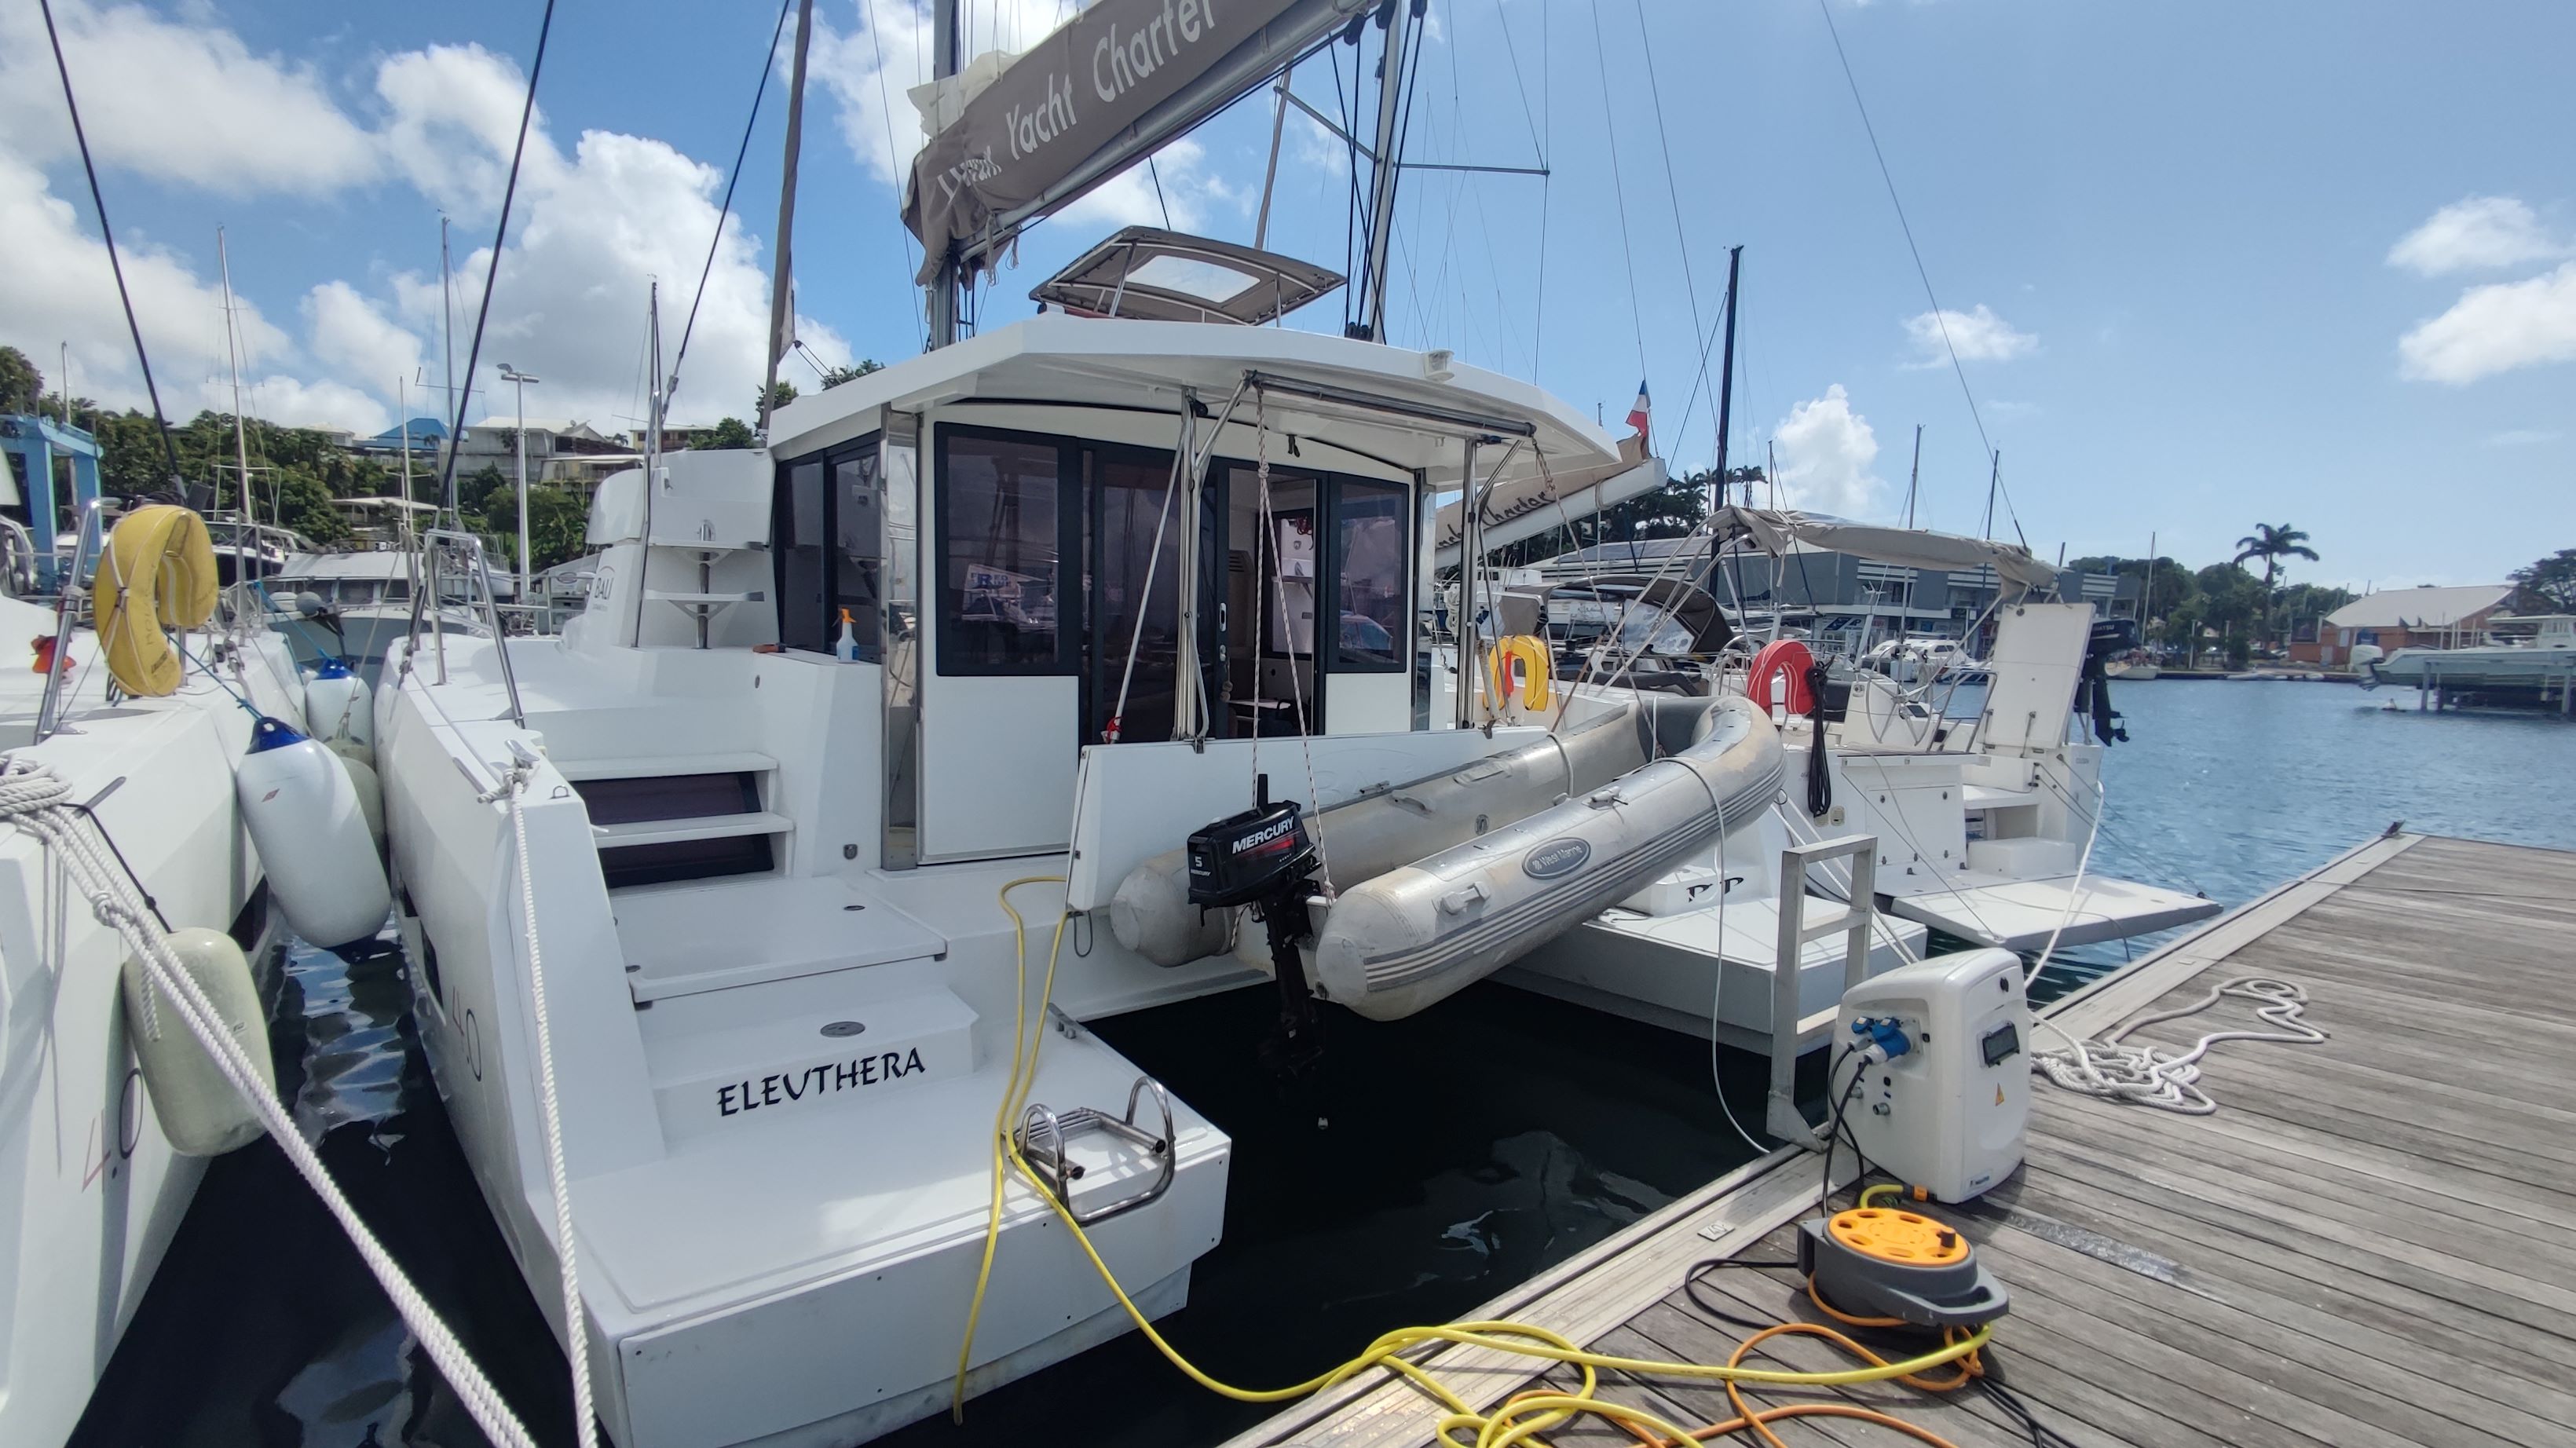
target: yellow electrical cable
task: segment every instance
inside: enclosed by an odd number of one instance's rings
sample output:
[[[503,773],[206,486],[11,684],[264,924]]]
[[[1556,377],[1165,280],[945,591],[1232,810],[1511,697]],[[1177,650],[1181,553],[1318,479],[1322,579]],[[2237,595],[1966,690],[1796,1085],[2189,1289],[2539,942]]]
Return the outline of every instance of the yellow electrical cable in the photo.
[[[997,890],[997,902],[1013,923],[1017,967],[1016,1012],[1011,1071],[996,1116],[991,1198],[982,1255],[952,1388],[951,1421],[962,1424],[964,1393],[972,1348],[998,1242],[1006,1186],[1005,1150],[1016,1160],[1017,1152],[1009,1149],[1010,1125],[1033,1086],[1037,1049],[1045,1037],[1042,1028],[1030,1042],[1027,1029],[1025,921],[1007,899],[1012,890],[1027,885],[1066,882],[1065,876],[1031,876],[1009,880]],[[1045,981],[1045,996],[1049,1001],[1066,922],[1070,919],[1070,911],[1060,913],[1053,939]],[[1027,1082],[1023,1084],[1023,1048],[1025,1043]]]
[[[1177,1369],[1204,1388],[1239,1402],[1286,1402],[1321,1391],[1377,1366],[1400,1373],[1451,1409],[1437,1431],[1452,1448],[1469,1448],[1449,1435],[1456,1427],[1477,1427],[1474,1448],[1508,1448],[1585,1413],[1648,1426],[1678,1444],[1701,1437],[1646,1412],[1595,1398],[1600,1368],[1647,1376],[1717,1379],[1735,1396],[1737,1384],[1831,1387],[1910,1378],[1946,1364],[1960,1363],[1963,1376],[1993,1334],[1992,1322],[1916,1357],[1889,1361],[1835,1332],[1809,1324],[1784,1324],[1748,1339],[1724,1365],[1633,1358],[1590,1352],[1550,1329],[1508,1321],[1481,1321],[1401,1328],[1383,1334],[1358,1356],[1300,1383],[1271,1390],[1242,1389],[1208,1375],[1177,1350],[1134,1303],[1065,1202],[1056,1198],[1021,1156],[1008,1123],[1033,1086],[1038,1040],[1027,1042],[1026,925],[1006,895],[1026,884],[1063,882],[1059,875],[1016,879],[1003,885],[996,899],[1014,925],[1018,1004],[1011,1074],[995,1126],[995,1184],[983,1255],[952,1395],[952,1415],[961,1421],[965,1376],[1000,1228],[1006,1160],[1061,1220],[1142,1335]],[[1560,1362],[1579,1369],[1583,1386],[1573,1394],[1520,1395],[1489,1416],[1478,1414],[1423,1367],[1397,1355],[1435,1341]],[[1786,1331],[1827,1335],[1869,1360],[1871,1366],[1820,1372],[1747,1368],[1740,1361],[1755,1343]],[[1040,1016],[1049,1005],[1068,912],[1057,921],[1041,995]],[[1743,1423],[1777,1443],[1762,1424],[1778,1410],[1758,1415],[1740,1405]],[[1895,1424],[1936,1444],[1941,1441],[1899,1421]]]

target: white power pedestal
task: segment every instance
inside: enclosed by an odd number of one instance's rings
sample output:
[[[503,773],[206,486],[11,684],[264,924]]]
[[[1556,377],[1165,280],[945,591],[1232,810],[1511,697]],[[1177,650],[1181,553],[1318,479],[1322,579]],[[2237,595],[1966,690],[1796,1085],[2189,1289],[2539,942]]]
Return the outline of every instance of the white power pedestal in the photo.
[[[1981,949],[1940,956],[1883,973],[1851,988],[1843,998],[1835,1034],[1836,1055],[1853,1043],[1861,1047],[1857,1079],[1848,1062],[1828,1086],[1836,1097],[1849,1092],[1842,1118],[1869,1163],[1944,1202],[1965,1202],[1999,1183],[2022,1162],[2031,1088],[2030,1021],[2019,957],[2002,949]]]

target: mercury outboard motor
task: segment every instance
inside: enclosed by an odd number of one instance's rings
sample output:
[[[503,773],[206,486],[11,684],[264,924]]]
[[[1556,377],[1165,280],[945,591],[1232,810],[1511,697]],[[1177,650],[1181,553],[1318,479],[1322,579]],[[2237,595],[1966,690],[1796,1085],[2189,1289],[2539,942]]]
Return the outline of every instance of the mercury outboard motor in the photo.
[[[2089,714],[2095,736],[2104,745],[2127,741],[2126,729],[2117,722],[2123,717],[2110,706],[2106,665],[2110,657],[2137,647],[2139,635],[2135,619],[2107,618],[2093,622],[2077,687],[2076,708]]]
[[[1195,831],[1186,842],[1189,901],[1205,909],[1250,906],[1265,925],[1280,1001],[1277,1033],[1259,1049],[1264,1064],[1284,1082],[1305,1076],[1320,1058],[1324,1045],[1298,942],[1312,931],[1306,903],[1319,858],[1297,801],[1270,801],[1268,774],[1257,775],[1255,806]]]

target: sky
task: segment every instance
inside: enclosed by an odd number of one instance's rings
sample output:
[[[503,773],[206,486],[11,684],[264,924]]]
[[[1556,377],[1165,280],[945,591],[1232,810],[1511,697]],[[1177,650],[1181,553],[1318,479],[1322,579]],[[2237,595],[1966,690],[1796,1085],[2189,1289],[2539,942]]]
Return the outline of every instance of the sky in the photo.
[[[2576,540],[2576,146],[2576,8],[2553,0],[2432,7],[2357,0],[2109,6],[2033,0],[1431,0],[1407,159],[1546,169],[1547,176],[1410,171],[1399,194],[1388,338],[1532,380],[1617,425],[1645,378],[1658,449],[1680,473],[1715,457],[1716,328],[1731,245],[1744,247],[1732,461],[1774,464],[1784,502],[1873,521],[1904,518],[1916,426],[1923,428],[1917,523],[1980,533],[1999,453],[1995,532],[2047,557],[2160,552],[2196,565],[2224,559],[2257,522],[2300,526],[2323,557],[2291,576],[2353,587],[2482,582]],[[471,0],[433,6],[55,1],[72,76],[165,407],[182,418],[232,397],[216,230],[226,233],[249,412],[283,422],[371,430],[444,408],[440,218],[453,224],[463,368],[542,7]],[[526,414],[624,430],[643,414],[648,286],[658,279],[666,350],[686,324],[779,11],[765,2],[563,0],[557,10],[478,371],[489,389],[503,361],[535,375]],[[927,8],[904,0],[818,0],[795,231],[797,335],[821,365],[919,352],[918,252],[897,218],[900,174],[921,135],[906,89],[926,78]],[[101,402],[144,399],[35,4],[0,6],[0,339]],[[1271,128],[1265,91],[1030,232],[980,302],[987,328],[1031,313],[1027,290],[1118,225],[1150,222],[1250,242]],[[699,422],[752,410],[761,365],[786,107],[783,62],[770,84],[692,330],[673,416]],[[1341,269],[1349,182],[1343,144],[1291,109],[1279,158],[1270,246]],[[964,0],[969,53],[1026,46],[1071,13],[1074,0]],[[1333,114],[1354,82],[1348,49],[1300,68],[1297,95]],[[1327,298],[1288,324],[1337,332],[1343,306]],[[497,390],[469,401],[469,421],[516,406]],[[810,387],[816,364],[795,356],[781,374]]]

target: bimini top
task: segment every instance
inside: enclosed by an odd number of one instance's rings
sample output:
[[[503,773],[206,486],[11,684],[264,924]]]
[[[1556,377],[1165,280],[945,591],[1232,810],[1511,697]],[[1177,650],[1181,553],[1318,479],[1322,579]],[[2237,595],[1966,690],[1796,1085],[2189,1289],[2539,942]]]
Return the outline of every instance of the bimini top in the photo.
[[[1994,567],[1999,580],[2022,593],[2053,588],[2058,572],[2017,545],[1933,532],[1855,523],[1822,515],[1786,510],[1762,510],[1736,506],[1720,509],[1713,521],[1715,538],[1720,547],[1742,542],[1777,558],[1799,543],[1895,566],[1952,571]]]
[[[1345,279],[1337,272],[1280,254],[1151,227],[1131,226],[1104,240],[1029,293],[1033,300],[1079,316],[1265,325],[1341,287]]]
[[[1222,413],[1241,387],[1226,453],[1251,445],[1250,426],[1257,418],[1279,448],[1288,436],[1321,441],[1424,474],[1435,489],[1458,487],[1467,439],[1475,439],[1477,475],[1507,482],[1547,468],[1558,472],[1619,462],[1618,443],[1587,416],[1533,385],[1455,361],[1448,351],[1423,352],[1279,327],[1221,326],[1045,313],[947,346],[791,402],[772,417],[768,451],[782,457],[847,440],[885,411],[916,412],[966,403],[1109,408],[1172,417],[1190,392],[1208,417]]]

